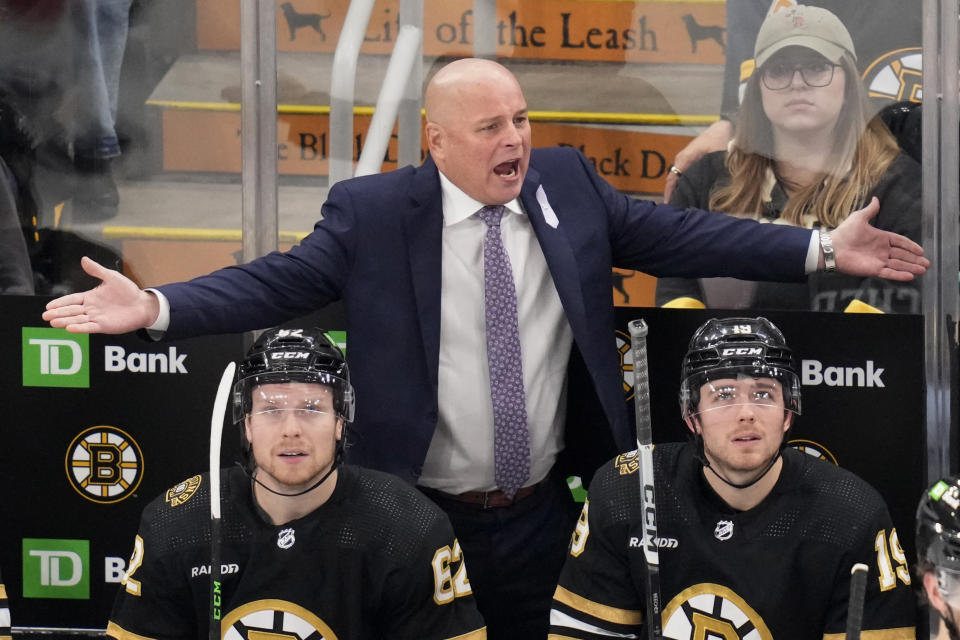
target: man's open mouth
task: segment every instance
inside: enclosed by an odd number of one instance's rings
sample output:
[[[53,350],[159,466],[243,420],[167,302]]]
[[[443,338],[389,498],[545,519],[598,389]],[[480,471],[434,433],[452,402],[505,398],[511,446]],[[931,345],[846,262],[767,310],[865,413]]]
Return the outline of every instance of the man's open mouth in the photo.
[[[519,159],[502,163],[494,167],[494,173],[501,177],[512,178],[518,174],[519,166]]]

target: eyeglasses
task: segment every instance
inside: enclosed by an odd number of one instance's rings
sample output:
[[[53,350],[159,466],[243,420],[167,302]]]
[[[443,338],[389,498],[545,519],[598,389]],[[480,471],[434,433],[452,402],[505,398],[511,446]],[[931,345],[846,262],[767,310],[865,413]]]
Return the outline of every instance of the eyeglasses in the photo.
[[[271,408],[256,412],[250,413],[250,419],[254,422],[266,426],[273,426],[282,423],[286,415],[291,415],[297,419],[300,423],[308,425],[315,425],[323,423],[330,416],[335,415],[331,412],[327,411],[323,411],[307,408]]]
[[[761,70],[761,81],[768,90],[775,91],[784,90],[792,84],[795,73],[799,71],[803,82],[810,87],[824,87],[831,84],[834,74],[834,69],[840,65],[824,61],[812,61],[802,63],[790,64],[783,62],[775,62],[765,65]]]

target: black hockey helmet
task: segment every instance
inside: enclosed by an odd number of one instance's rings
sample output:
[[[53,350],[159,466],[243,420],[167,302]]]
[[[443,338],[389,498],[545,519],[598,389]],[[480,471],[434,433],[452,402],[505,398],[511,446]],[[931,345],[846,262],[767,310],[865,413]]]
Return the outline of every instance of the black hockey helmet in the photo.
[[[940,480],[923,495],[918,506],[916,518],[916,542],[918,562],[930,564],[933,568],[949,570],[955,573],[960,573],[960,476],[950,476]]]
[[[290,329],[274,328],[266,331],[257,339],[238,368],[233,393],[234,422],[242,422],[251,409],[253,389],[261,385],[300,382],[329,386],[332,390],[334,410],[347,424],[354,418],[354,393],[350,382],[349,369],[342,352],[319,328]]]
[[[781,383],[785,409],[800,415],[800,385],[792,354],[781,331],[765,317],[749,318],[712,318],[698,328],[692,337],[682,363],[680,398],[683,419],[698,413],[701,386],[712,380],[731,378],[772,378]]]
[[[274,328],[263,332],[250,349],[238,368],[233,391],[234,420],[240,429],[243,467],[255,482],[271,493],[288,497],[296,497],[311,491],[324,482],[342,462],[347,432],[346,424],[352,421],[354,416],[354,394],[350,379],[348,366],[341,350],[318,328],[298,328],[290,329]],[[311,487],[295,493],[284,493],[261,482],[256,476],[256,463],[246,434],[245,419],[253,409],[255,392],[272,407],[321,413],[327,412],[326,397],[318,396],[307,401],[318,403],[316,408],[297,406],[303,399],[294,394],[293,403],[287,390],[271,390],[269,394],[259,386],[287,383],[304,383],[326,387],[332,395],[333,410],[344,423],[336,445],[333,464]],[[264,413],[273,414],[273,408]],[[282,406],[289,403],[295,406]]]

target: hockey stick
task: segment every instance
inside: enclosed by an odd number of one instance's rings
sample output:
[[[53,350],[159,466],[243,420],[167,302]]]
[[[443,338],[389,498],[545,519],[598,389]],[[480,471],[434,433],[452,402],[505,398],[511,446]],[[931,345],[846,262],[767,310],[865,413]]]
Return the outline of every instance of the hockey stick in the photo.
[[[229,362],[224,370],[218,388],[211,417],[209,463],[211,534],[210,597],[210,613],[209,640],[221,640],[222,595],[221,584],[221,493],[220,458],[223,424],[235,371],[235,362]]]
[[[850,590],[849,594],[846,633],[846,640],[859,640],[861,632],[863,610],[868,572],[867,564],[855,563],[851,570]]]
[[[628,322],[633,359],[634,399],[639,468],[638,472],[641,488],[643,547],[647,570],[646,582],[647,598],[647,625],[648,635],[651,640],[661,640],[662,632],[658,539],[657,532],[652,433],[646,339],[649,328],[643,319]]]

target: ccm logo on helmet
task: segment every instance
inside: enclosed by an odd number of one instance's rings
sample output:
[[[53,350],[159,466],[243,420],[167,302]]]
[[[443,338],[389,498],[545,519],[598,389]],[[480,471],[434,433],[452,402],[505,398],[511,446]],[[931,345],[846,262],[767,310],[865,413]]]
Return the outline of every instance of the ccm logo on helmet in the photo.
[[[722,349],[721,356],[740,355],[763,355],[763,349],[759,347],[734,347]]]
[[[270,354],[271,359],[309,359],[310,356],[310,352],[274,352]]]

